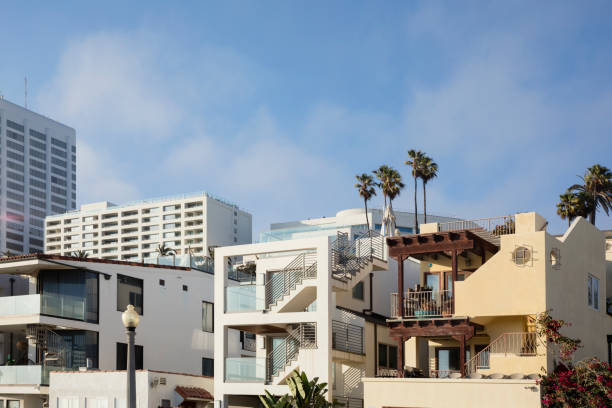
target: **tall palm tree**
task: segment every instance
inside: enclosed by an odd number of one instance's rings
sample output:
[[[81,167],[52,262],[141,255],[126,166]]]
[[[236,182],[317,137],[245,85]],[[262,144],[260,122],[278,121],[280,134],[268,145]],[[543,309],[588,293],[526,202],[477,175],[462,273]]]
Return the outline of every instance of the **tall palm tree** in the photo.
[[[438,165],[434,162],[432,158],[428,156],[424,156],[423,162],[422,162],[420,178],[421,178],[423,185],[423,196],[424,200],[423,204],[424,218],[424,223],[427,223],[426,197],[426,186],[429,181],[437,177],[438,169]]]
[[[392,169],[390,166],[386,165],[381,165],[379,168],[373,171],[374,175],[378,178],[379,182],[378,181],[377,186],[382,189],[381,190],[383,194],[384,200],[384,207],[386,207],[387,203],[387,196],[385,191],[384,184],[385,180],[388,180]]]
[[[575,184],[568,189],[577,193],[584,193],[590,204],[589,221],[595,226],[596,213],[599,208],[603,209],[607,216],[612,208],[612,171],[606,167],[596,164],[586,170],[584,177],[579,177],[583,180],[584,184]]]
[[[418,221],[417,198],[417,179],[421,177],[422,171],[422,167],[423,161],[425,156],[423,152],[412,149],[408,151],[409,160],[405,161],[405,164],[411,167],[411,173],[414,179],[414,203],[415,209],[414,234],[418,233]]]
[[[364,173],[360,175],[355,175],[358,182],[354,185],[358,189],[359,195],[363,198],[364,202],[366,221],[367,227],[370,231],[370,226],[368,216],[368,212],[367,203],[372,197],[376,195],[375,187],[375,183],[370,175]]]
[[[557,204],[557,214],[563,219],[568,219],[568,227],[574,219],[579,216],[586,216],[586,203],[584,199],[584,194],[582,197],[578,194],[570,191],[566,191],[565,193],[560,195],[560,200]]]
[[[392,200],[398,196],[399,196],[400,192],[404,187],[400,173],[396,170],[391,167],[388,174],[383,187],[383,191],[385,191],[387,196],[389,199],[389,205],[392,210]]]
[[[168,247],[163,243],[159,245],[158,246],[156,250],[158,252],[158,256],[164,256],[175,255],[175,250],[169,247]]]
[[[88,258],[89,254],[86,250],[78,250],[72,252],[72,256],[77,258],[82,259]]]

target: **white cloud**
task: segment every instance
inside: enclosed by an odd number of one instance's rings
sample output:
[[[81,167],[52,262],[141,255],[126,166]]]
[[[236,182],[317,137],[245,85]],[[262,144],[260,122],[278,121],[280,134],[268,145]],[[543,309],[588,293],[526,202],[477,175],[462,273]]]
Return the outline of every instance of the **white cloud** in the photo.
[[[158,72],[155,66],[159,59],[158,51],[154,45],[154,38],[147,36],[103,32],[73,41],[63,54],[59,63],[55,77],[41,92],[38,98],[38,104],[42,110],[74,126],[78,131],[79,137],[89,138],[103,134],[107,142],[119,138],[124,139],[130,135],[137,138],[141,132],[147,133],[147,138],[167,136],[174,125],[181,120],[182,112],[170,93],[171,87]]]
[[[108,201],[119,203],[136,199],[140,197],[140,191],[126,175],[129,174],[125,167],[117,165],[112,158],[112,154],[105,150],[91,148],[86,142],[79,142],[78,147],[77,190],[79,202],[84,203],[100,201]]]

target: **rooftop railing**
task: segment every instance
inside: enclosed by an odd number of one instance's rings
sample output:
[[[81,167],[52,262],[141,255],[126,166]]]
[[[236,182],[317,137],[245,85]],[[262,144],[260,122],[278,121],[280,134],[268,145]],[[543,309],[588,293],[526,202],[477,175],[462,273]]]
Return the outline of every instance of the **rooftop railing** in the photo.
[[[512,214],[511,216],[505,216],[467,220],[457,220],[449,222],[438,223],[438,232],[469,230],[482,230],[487,231],[496,236],[511,234],[515,233],[515,218]]]

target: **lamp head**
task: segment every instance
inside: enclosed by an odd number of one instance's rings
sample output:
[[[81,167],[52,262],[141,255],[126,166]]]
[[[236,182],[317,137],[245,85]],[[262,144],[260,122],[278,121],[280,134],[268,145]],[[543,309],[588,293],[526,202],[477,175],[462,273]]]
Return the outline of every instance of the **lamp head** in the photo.
[[[140,318],[138,313],[131,304],[127,306],[126,311],[122,313],[122,321],[124,325],[127,329],[134,329],[138,326]]]

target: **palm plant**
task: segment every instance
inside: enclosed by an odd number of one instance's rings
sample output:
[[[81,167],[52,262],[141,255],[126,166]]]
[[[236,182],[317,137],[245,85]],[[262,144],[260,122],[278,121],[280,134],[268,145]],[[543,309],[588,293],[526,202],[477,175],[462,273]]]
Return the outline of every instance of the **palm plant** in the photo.
[[[7,250],[2,253],[2,257],[11,257],[16,255],[16,254],[9,250]]]
[[[175,255],[175,250],[169,247],[168,247],[163,243],[159,245],[158,246],[156,250],[158,252],[158,256],[164,256]]]
[[[83,250],[72,251],[72,256],[77,258],[82,259],[88,258],[89,254],[87,251]]]
[[[374,175],[378,178],[379,182],[375,184],[382,190],[384,201],[384,207],[386,207],[387,203],[387,196],[384,187],[385,179],[386,181],[389,177],[392,168],[386,165],[381,165],[379,168],[373,171]]]
[[[341,405],[337,401],[329,402],[324,396],[328,392],[327,383],[318,383],[318,377],[309,380],[305,372],[301,372],[294,370],[286,382],[289,387],[291,395],[287,394],[279,397],[274,396],[267,391],[265,396],[259,396],[260,400],[265,408],[323,408],[336,407]]]
[[[589,210],[589,221],[595,226],[596,213],[599,208],[603,209],[607,216],[612,208],[612,171],[606,167],[596,164],[586,170],[584,177],[579,177],[583,180],[584,184],[577,184],[573,185],[569,188],[572,192],[585,194],[591,204]]]
[[[432,158],[428,156],[424,156],[423,162],[422,162],[420,178],[421,178],[423,185],[423,196],[424,200],[423,204],[424,218],[424,223],[427,223],[426,197],[426,186],[429,181],[437,177],[438,169],[438,165],[434,162]]]
[[[557,214],[563,219],[568,219],[568,227],[574,219],[579,216],[587,217],[590,212],[590,205],[588,201],[588,197],[583,193],[577,193],[570,191],[566,191],[565,193],[560,195],[560,200],[557,204]]]
[[[411,167],[412,169],[411,173],[414,179],[414,200],[415,210],[414,233],[418,233],[418,222],[417,199],[417,179],[421,178],[422,172],[422,167],[425,156],[423,152],[412,149],[408,151],[409,160],[405,161],[405,164]]]
[[[400,192],[404,187],[400,173],[396,169],[391,168],[385,183],[383,187],[383,191],[386,191],[386,195],[388,196],[389,200],[389,205],[392,210],[392,200],[398,196],[399,196]]]
[[[356,175],[356,178],[359,182],[355,184],[355,188],[357,188],[360,196],[363,198],[364,202],[366,221],[367,228],[370,230],[370,226],[368,216],[368,212],[367,203],[372,197],[376,195],[375,187],[375,183],[370,175],[364,173],[360,175]]]

